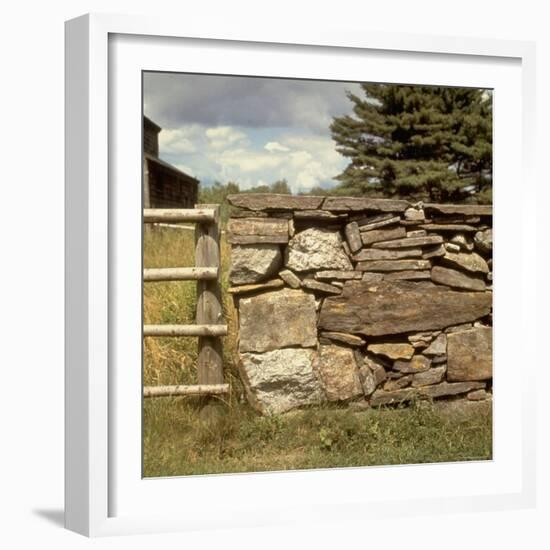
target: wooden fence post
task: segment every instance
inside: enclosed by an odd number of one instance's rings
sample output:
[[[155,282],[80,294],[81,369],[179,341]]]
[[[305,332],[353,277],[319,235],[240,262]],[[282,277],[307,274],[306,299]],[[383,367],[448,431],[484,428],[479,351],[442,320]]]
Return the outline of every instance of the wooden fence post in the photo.
[[[202,204],[195,207],[202,208],[215,209],[215,223],[197,223],[196,228],[196,234],[195,263],[196,267],[211,267],[220,268],[216,279],[197,281],[197,307],[196,322],[200,325],[208,325],[223,324],[223,314],[220,285],[219,281],[221,269],[219,214],[219,205],[210,205]],[[219,337],[202,337],[198,338],[198,357],[197,361],[198,379],[198,385],[223,384],[223,351],[222,342]]]

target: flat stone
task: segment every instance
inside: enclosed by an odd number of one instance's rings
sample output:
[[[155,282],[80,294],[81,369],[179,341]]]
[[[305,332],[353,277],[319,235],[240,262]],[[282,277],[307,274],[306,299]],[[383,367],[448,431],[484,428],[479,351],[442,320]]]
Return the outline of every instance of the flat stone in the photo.
[[[364,345],[365,341],[360,337],[353,335],[344,333],[334,332],[321,332],[319,337],[323,338],[348,345],[354,347],[360,347]]]
[[[383,387],[384,391],[393,391],[401,389],[411,385],[413,379],[413,375],[406,375],[399,378],[386,381]]]
[[[482,216],[492,216],[492,205],[456,205],[448,204],[426,203],[424,205],[424,209],[446,215]]]
[[[431,258],[444,256],[446,252],[445,245],[441,244],[434,247],[431,247],[427,249],[423,252],[422,257],[424,259],[429,259]]]
[[[343,270],[323,270],[315,273],[315,278],[322,280],[346,280],[361,279],[362,273],[357,271]]]
[[[287,284],[292,288],[296,289],[300,288],[301,284],[301,280],[290,270],[286,269],[279,272],[279,277]]]
[[[480,401],[488,399],[492,397],[492,395],[484,389],[480,389],[478,390],[474,390],[470,392],[466,396],[468,400],[473,401]]]
[[[430,224],[424,224],[420,226],[422,228],[428,231],[443,232],[474,232],[478,230],[475,226],[464,224],[438,224],[432,223]]]
[[[481,252],[487,254],[492,252],[493,244],[493,240],[492,229],[487,229],[482,231],[478,231],[474,236],[474,243],[476,248]]]
[[[457,267],[466,271],[474,273],[482,273],[486,274],[490,271],[486,261],[481,256],[474,252],[470,253],[461,252],[455,253],[447,251],[447,253],[442,258],[442,262],[452,267]]]
[[[251,398],[252,404],[264,414],[279,414],[297,407],[321,403],[325,400],[321,385],[315,369],[316,354],[315,350],[291,348],[273,350],[265,353],[240,353],[240,364],[243,381]]]
[[[231,247],[231,259],[229,277],[230,283],[234,285],[258,283],[268,278],[276,273],[282,265],[283,260],[280,248],[277,244],[256,244],[252,245],[236,245]]]
[[[329,297],[324,300],[320,314],[319,325],[322,330],[377,336],[442,329],[451,326],[474,321],[486,316],[490,312],[492,304],[492,293],[469,292],[457,291],[445,286],[436,285],[428,281],[413,282],[409,281],[389,281],[383,280],[374,282],[362,281],[347,281],[340,296]]]
[[[423,354],[427,356],[432,356],[441,355],[446,353],[447,343],[447,337],[445,333],[442,333],[434,339],[431,343],[428,348],[423,351]]]
[[[381,241],[390,241],[394,239],[399,239],[406,236],[406,228],[399,226],[394,228],[388,229],[376,229],[369,231],[365,232],[361,232],[361,237],[363,245],[369,245]]]
[[[427,260],[417,260],[412,259],[408,260],[376,260],[359,262],[356,267],[357,270],[362,271],[384,272],[391,271],[414,270],[421,270],[430,269],[431,263]]]
[[[447,377],[449,381],[459,381],[484,380],[492,378],[492,327],[477,327],[469,330],[448,334],[447,355],[448,370]]]
[[[260,211],[242,210],[233,210],[231,213],[231,219],[238,218],[250,218],[252,217],[257,218],[261,217],[263,218],[268,217],[269,213]]]
[[[429,270],[406,270],[404,271],[399,271],[387,273],[384,274],[384,280],[427,280],[431,279],[431,274]]]
[[[310,210],[319,209],[325,197],[311,196],[306,195],[301,196],[282,194],[258,193],[240,193],[227,196],[227,201],[232,205],[237,207],[260,211],[273,210]]]
[[[413,374],[425,371],[430,368],[431,361],[426,357],[422,355],[415,355],[409,360],[398,360],[394,362],[393,369],[401,373],[406,374]]]
[[[361,232],[368,231],[382,227],[397,224],[400,220],[400,216],[394,216],[390,215],[379,216],[377,217],[363,218],[357,221],[359,228]]]
[[[314,296],[303,291],[284,288],[286,289],[261,294],[257,296],[242,298],[239,304],[240,337],[239,348],[241,352],[263,352],[290,346],[313,347],[317,345],[317,331],[316,326],[317,316]]]
[[[446,366],[441,366],[439,367],[433,367],[423,372],[412,375],[412,386],[415,387],[425,386],[434,384],[438,384],[443,381],[445,374],[446,370]]]
[[[408,359],[412,357],[414,353],[414,349],[413,346],[407,343],[383,343],[379,344],[370,344],[367,348],[368,351],[377,355],[382,355],[392,360],[399,359]]]
[[[285,253],[285,263],[288,268],[298,272],[322,269],[353,270],[352,264],[342,248],[342,240],[339,232],[320,228],[309,228],[298,233],[290,240]]]
[[[447,362],[447,357],[445,353],[444,355],[440,355],[434,356],[430,359],[432,359],[432,365],[439,365]]]
[[[354,353],[351,349],[344,347],[332,345],[321,345],[319,352],[318,372],[328,401],[345,401],[359,396],[363,394],[363,390],[359,375]]]
[[[441,266],[434,266],[431,271],[431,277],[434,282],[451,287],[475,291],[486,291],[486,286],[483,280],[471,276],[459,271]]]
[[[419,209],[412,208],[408,208],[404,213],[405,220],[424,221],[425,219],[425,215],[423,210]]]
[[[361,249],[362,243],[361,236],[357,222],[351,222],[345,226],[345,233],[347,242],[352,253],[356,252]]]
[[[467,224],[472,225],[480,223],[481,219],[479,216],[455,215],[449,215],[445,216],[433,216],[430,221],[436,224]]]
[[[359,211],[366,210],[382,212],[403,212],[408,208],[409,204],[406,200],[386,199],[378,199],[359,197],[327,197],[322,205],[322,209],[336,212],[345,211]]]
[[[478,389],[484,387],[484,382],[456,382],[452,383],[446,382],[442,382],[442,383],[435,385],[425,387],[421,389],[422,394],[432,398],[444,397],[466,393],[474,389]]]
[[[303,288],[306,288],[314,291],[319,292],[326,294],[339,295],[342,291],[342,289],[326,283],[321,282],[311,278],[304,278],[301,283]]]
[[[407,238],[422,237],[426,236],[427,234],[426,230],[420,229],[421,230],[417,230],[407,231],[406,236]]]
[[[388,248],[392,249],[397,248],[406,248],[419,247],[439,244],[443,243],[443,237],[436,235],[434,236],[401,238],[399,239],[377,242],[373,244],[373,248]],[[406,229],[402,228],[405,232],[406,236]]]
[[[294,217],[296,221],[304,220],[308,220],[325,221],[325,220],[332,221],[344,220],[348,218],[348,214],[335,214],[327,211],[321,210],[298,210],[294,212]]]
[[[372,395],[370,399],[371,406],[377,406],[391,404],[396,404],[409,401],[415,398],[422,397],[436,398],[456,395],[469,392],[473,389],[479,389],[479,382],[467,382],[453,383],[441,382],[443,383],[423,387],[409,388],[405,388],[393,391],[376,390]]]
[[[391,250],[381,249],[369,248],[361,250],[352,257],[354,261],[383,260],[393,260],[407,258],[418,258],[422,257],[422,251],[420,248],[400,249]]]
[[[276,243],[287,243],[289,238],[288,221],[283,219],[263,218],[244,218],[242,219],[229,219],[227,226],[227,241],[232,244]]]
[[[238,286],[228,288],[228,292],[231,294],[236,295],[274,289],[284,287],[284,282],[280,279],[274,279],[264,283]]]
[[[383,273],[363,272],[363,274],[361,280],[366,283],[368,284],[378,282],[384,279],[384,275]]]

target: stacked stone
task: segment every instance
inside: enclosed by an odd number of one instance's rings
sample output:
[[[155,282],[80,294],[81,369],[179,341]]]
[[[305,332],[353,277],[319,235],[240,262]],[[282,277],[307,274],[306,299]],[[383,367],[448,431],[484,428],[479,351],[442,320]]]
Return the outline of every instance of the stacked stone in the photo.
[[[239,209],[228,222],[227,239],[231,246],[230,288],[239,314],[239,364],[250,402],[268,415],[329,400],[366,406],[393,404],[421,397],[437,398],[459,396],[475,401],[492,397],[492,206],[481,205],[412,204],[404,200],[259,194],[241,194],[228,197],[229,202]]]

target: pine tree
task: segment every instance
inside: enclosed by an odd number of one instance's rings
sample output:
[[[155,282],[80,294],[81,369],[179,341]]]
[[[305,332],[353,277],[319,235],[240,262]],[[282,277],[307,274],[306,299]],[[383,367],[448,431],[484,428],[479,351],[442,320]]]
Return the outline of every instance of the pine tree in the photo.
[[[490,202],[492,178],[492,94],[486,90],[462,88],[377,84],[361,84],[365,99],[348,92],[348,96],[353,104],[353,116],[336,117],[331,125],[331,131],[339,152],[351,160],[345,171],[336,178],[342,182],[336,192],[357,195],[396,196],[435,201],[462,200],[469,195],[463,191],[469,188],[476,202]]]

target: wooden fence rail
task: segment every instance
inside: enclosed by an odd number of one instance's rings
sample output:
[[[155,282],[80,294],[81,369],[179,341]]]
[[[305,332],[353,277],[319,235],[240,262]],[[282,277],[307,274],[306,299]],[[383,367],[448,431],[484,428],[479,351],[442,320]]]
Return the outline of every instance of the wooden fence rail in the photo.
[[[197,280],[197,312],[195,325],[143,325],[143,337],[198,337],[197,377],[198,385],[146,386],[142,389],[144,397],[152,397],[186,395],[216,395],[228,393],[229,385],[224,383],[223,370],[223,351],[220,337],[227,335],[227,325],[220,322],[223,318],[220,283],[219,205],[197,205],[195,209],[144,209],[143,219],[145,223],[195,223],[195,267],[144,268],[143,279],[147,282]]]
[[[205,267],[201,268],[197,267],[182,267],[180,268],[152,268],[144,269],[144,282],[163,281],[178,281],[201,280],[218,280],[218,267]]]
[[[218,207],[213,208],[178,209],[144,209],[143,217],[144,223],[212,223],[217,225],[217,221],[218,215],[217,211]]]

